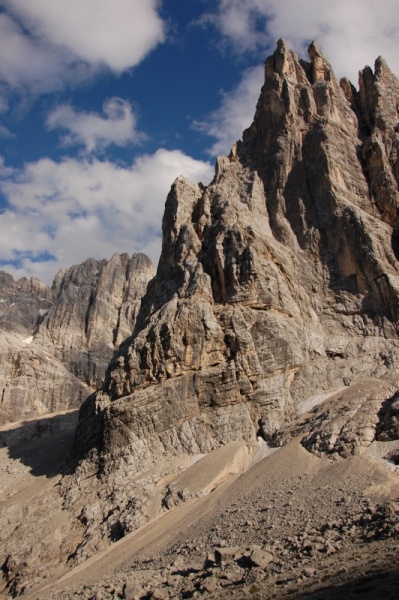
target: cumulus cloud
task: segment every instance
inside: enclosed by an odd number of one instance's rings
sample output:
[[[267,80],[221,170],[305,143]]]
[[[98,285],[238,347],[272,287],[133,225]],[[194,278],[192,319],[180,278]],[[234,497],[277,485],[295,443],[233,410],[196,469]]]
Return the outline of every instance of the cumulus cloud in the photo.
[[[139,63],[151,49],[164,40],[164,25],[157,12],[158,0],[85,0],[28,0],[7,0],[3,3],[17,15],[36,37],[57,46],[62,46],[81,59],[89,63],[103,63],[113,70],[122,71]]]
[[[4,47],[7,51],[0,54],[0,76],[8,85],[18,88],[27,88],[30,92],[37,93],[58,90],[64,85],[85,79],[101,68],[108,68],[115,72],[121,72],[139,64],[147,54],[165,39],[165,26],[157,11],[159,0],[72,0],[3,0],[2,4],[6,12],[0,13],[0,33]]]
[[[236,140],[241,139],[242,133],[251,123],[255,112],[256,104],[263,81],[264,73],[263,66],[258,66],[245,71],[238,85],[228,93],[222,91],[222,99],[219,108],[212,112],[206,120],[197,121],[192,124],[194,128],[217,140],[209,149],[209,154],[215,156],[221,154],[228,154],[232,145]]]
[[[211,23],[217,28],[225,40],[231,43],[239,51],[254,51],[268,53],[273,49],[278,38],[284,37],[294,50],[305,57],[308,44],[314,39],[317,40],[338,76],[348,76],[356,85],[358,71],[366,65],[373,65],[376,58],[381,55],[386,59],[393,71],[399,73],[399,55],[397,49],[397,42],[399,34],[399,14],[397,0],[362,0],[361,4],[358,0],[284,0],[219,0],[217,11],[203,16],[202,23]]]
[[[175,177],[182,174],[192,180],[208,183],[214,172],[209,163],[195,160],[180,151],[170,151],[161,149],[151,155],[143,155],[136,159],[130,168],[124,168],[108,161],[65,159],[59,163],[47,158],[26,165],[20,170],[10,170],[0,160],[0,190],[8,201],[8,206],[0,215],[0,254],[3,268],[17,277],[35,275],[50,283],[59,268],[78,263],[89,257],[108,258],[115,252],[146,252],[156,264],[162,242],[160,236],[162,215],[167,194]]]
[[[40,40],[36,40],[30,36],[26,36],[21,26],[7,14],[0,13],[0,34],[3,46],[8,51],[0,53],[0,78],[5,85],[20,90],[29,90],[34,94],[44,91],[58,89],[62,86],[62,77],[69,78],[68,62],[63,53],[53,52]]]
[[[91,112],[78,111],[69,105],[58,106],[55,110],[50,113],[47,119],[47,127],[51,130],[61,128],[69,132],[61,138],[63,146],[78,145],[83,145],[86,153],[91,153],[101,151],[111,144],[124,147],[130,143],[138,143],[146,137],[136,130],[136,118],[129,102],[120,98],[114,97],[105,101],[103,105],[104,116]]]

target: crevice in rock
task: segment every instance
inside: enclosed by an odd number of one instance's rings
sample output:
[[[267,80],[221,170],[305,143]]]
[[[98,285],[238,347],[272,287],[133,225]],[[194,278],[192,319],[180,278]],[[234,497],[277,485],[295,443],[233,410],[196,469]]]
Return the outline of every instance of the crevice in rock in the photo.
[[[399,224],[395,225],[394,226],[391,241],[392,249],[396,259],[399,261]]]
[[[89,329],[90,323],[91,311],[95,301],[95,294],[94,290],[92,290],[90,296],[88,305],[85,317],[85,329],[84,329],[86,337],[88,336]]]
[[[396,466],[399,466],[399,449],[398,449],[391,452],[384,456],[384,459],[387,460],[392,463]]]
[[[258,428],[256,433],[256,437],[259,438],[263,439],[265,442],[269,442],[271,437],[267,435],[264,429],[265,423],[264,419],[260,418],[259,420],[258,418],[257,424]]]
[[[396,392],[393,396],[382,403],[378,415],[379,420],[376,427],[376,432],[375,439],[382,442],[393,441],[399,439],[399,392]]]
[[[116,324],[112,332],[112,341],[114,348],[116,348],[120,325],[121,315],[121,313],[123,306],[122,304],[117,310],[117,317]]]
[[[124,537],[124,531],[122,526],[119,520],[118,520],[110,524],[110,538],[111,542],[115,542],[118,541]]]

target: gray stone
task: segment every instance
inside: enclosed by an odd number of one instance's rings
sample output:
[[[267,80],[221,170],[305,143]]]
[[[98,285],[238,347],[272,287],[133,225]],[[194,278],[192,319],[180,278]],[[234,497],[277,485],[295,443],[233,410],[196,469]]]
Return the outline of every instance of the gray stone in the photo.
[[[91,391],[100,385],[110,359],[122,341],[132,333],[142,297],[155,271],[146,255],[138,254],[132,256],[115,254],[110,261],[99,261],[92,259],[58,273],[51,288],[33,277],[30,281],[24,278],[15,282],[10,275],[0,271],[0,423],[78,407]]]
[[[171,597],[169,593],[166,589],[161,588],[157,588],[152,592],[151,597],[150,595],[151,600],[167,600]]]
[[[203,591],[210,594],[216,591],[220,586],[220,582],[217,577],[216,578],[213,574],[212,576],[206,578],[203,583],[202,588]]]
[[[239,547],[220,547],[214,549],[215,558],[216,562],[220,563],[221,562],[231,561],[236,559],[238,557],[242,556],[243,552]]]
[[[254,549],[250,554],[251,561],[255,567],[259,567],[266,570],[271,562],[273,562],[275,558],[273,554],[269,552],[262,550],[258,549]]]
[[[143,595],[144,595],[144,591],[142,587],[134,580],[126,582],[123,588],[123,598],[126,600],[140,600]]]

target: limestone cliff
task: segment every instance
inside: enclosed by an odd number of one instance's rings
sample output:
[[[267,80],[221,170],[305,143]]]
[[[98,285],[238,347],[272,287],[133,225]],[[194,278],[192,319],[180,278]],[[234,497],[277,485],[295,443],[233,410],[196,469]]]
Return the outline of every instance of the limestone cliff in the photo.
[[[81,406],[74,456],[81,460],[73,481],[64,485],[65,500],[86,527],[85,539],[75,558],[87,556],[101,547],[101,541],[117,529],[122,536],[151,516],[151,493],[143,473],[174,455],[203,453],[238,439],[253,445],[259,436],[271,444],[285,443],[291,436],[302,432],[304,446],[312,451],[344,456],[365,450],[381,427],[380,408],[394,401],[397,384],[399,305],[398,202],[399,82],[380,58],[373,73],[368,67],[360,75],[359,93],[346,79],[338,83],[328,62],[314,43],[309,48],[310,62],[302,61],[280,40],[274,54],[265,61],[265,79],[253,123],[228,155],[217,159],[214,181],[207,187],[177,178],[167,198],[163,222],[163,246],[156,276],[151,282],[142,303],[133,336],[125,340],[109,365],[104,385]],[[325,408],[301,421],[301,414],[334,392],[339,394]],[[100,484],[92,501],[84,481],[96,473]],[[338,392],[350,385],[348,395]],[[370,385],[358,387],[360,379]]]
[[[35,329],[39,321],[49,310],[53,303],[53,294],[51,289],[42,282],[35,278],[30,279],[22,278],[15,282],[12,276],[3,271],[0,271],[0,326],[1,330],[26,336],[30,335]]]
[[[92,387],[98,387],[115,350],[124,338],[132,333],[142,297],[146,290],[147,284],[154,274],[152,263],[144,254],[135,254],[130,258],[127,254],[115,255],[108,261],[88,260],[63,272],[59,272],[53,283],[53,292],[56,298],[53,309],[49,312],[39,330],[35,339],[44,345],[50,345],[55,356],[73,373]]]
[[[58,273],[51,288],[36,279],[22,279],[16,282],[7,273],[0,273],[0,352],[1,356],[0,375],[1,403],[0,422],[12,421],[45,413],[77,407],[92,389],[99,386],[111,357],[123,338],[131,334],[138,311],[141,299],[154,272],[152,265],[145,255],[137,254],[129,258],[128,254],[114,255],[110,261],[89,260]]]
[[[124,342],[109,366],[104,387],[83,406],[77,438],[78,452],[99,451],[103,470],[112,472],[121,456],[130,469],[155,460],[159,452],[204,452],[235,439],[255,440],[257,435],[271,441],[276,431],[296,417],[299,405],[311,396],[349,385],[365,375],[380,378],[394,376],[399,355],[398,324],[399,282],[397,228],[399,166],[398,155],[398,119],[399,83],[382,59],[377,60],[374,74],[368,66],[360,75],[359,93],[346,79],[338,83],[328,62],[314,43],[309,48],[310,62],[302,61],[280,39],[274,54],[265,61],[265,79],[253,123],[228,156],[218,158],[214,180],[207,188],[177,178],[166,201],[163,225],[163,247],[157,273],[144,299],[133,337]]]

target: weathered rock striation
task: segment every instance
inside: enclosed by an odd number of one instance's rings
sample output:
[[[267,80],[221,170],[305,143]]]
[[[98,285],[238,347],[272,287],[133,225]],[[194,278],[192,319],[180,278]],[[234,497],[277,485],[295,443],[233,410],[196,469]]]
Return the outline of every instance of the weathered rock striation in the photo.
[[[148,282],[154,276],[154,269],[148,258],[142,254],[134,254],[131,258],[126,254],[113,256],[109,261],[91,259],[58,273],[51,288],[36,279],[28,280],[24,278],[16,282],[7,273],[0,273],[0,308],[1,364],[0,368],[1,394],[0,422],[5,422],[79,406],[84,398],[100,384],[110,359],[122,340],[132,333],[142,296],[145,292]]]
[[[1,330],[24,335],[30,335],[36,328],[40,318],[44,317],[51,307],[53,303],[53,295],[52,291],[46,284],[35,278],[30,279],[22,278],[16,282],[11,275],[3,271],[0,271],[0,326]]]
[[[109,261],[89,259],[83,263],[58,273],[53,284],[53,290],[56,300],[52,309],[39,329],[36,339],[44,345],[50,344],[56,357],[76,375],[92,387],[98,387],[101,383],[106,369],[116,349],[123,340],[132,333],[142,297],[145,293],[148,282],[155,275],[151,261],[143,254],[134,254],[131,258],[126,254],[115,254]]]
[[[110,363],[103,387],[82,405],[76,440],[75,455],[84,459],[77,471],[77,479],[96,472],[107,485],[107,498],[117,498],[114,503],[106,502],[84,522],[100,520],[107,528],[106,512],[112,509],[112,524],[121,515],[119,525],[127,530],[136,522],[132,475],[148,468],[166,455],[204,453],[234,440],[256,441],[257,435],[272,443],[276,441],[276,432],[287,429],[310,398],[348,386],[365,377],[390,380],[385,386],[371,386],[373,415],[395,393],[399,344],[398,184],[399,180],[399,82],[381,58],[377,59],[374,73],[368,67],[361,72],[359,93],[347,80],[337,81],[328,62],[314,43],[309,48],[310,62],[302,61],[280,39],[274,54],[266,60],[264,82],[253,123],[228,155],[217,159],[214,181],[206,188],[178,177],[167,198],[163,223],[163,246],[157,273],[144,297],[133,335],[125,341]],[[336,456],[359,451],[367,445],[355,420],[350,443]],[[365,419],[371,440],[379,421],[370,414]],[[364,403],[362,394],[350,394],[352,410]],[[336,423],[324,437],[335,436]]]

